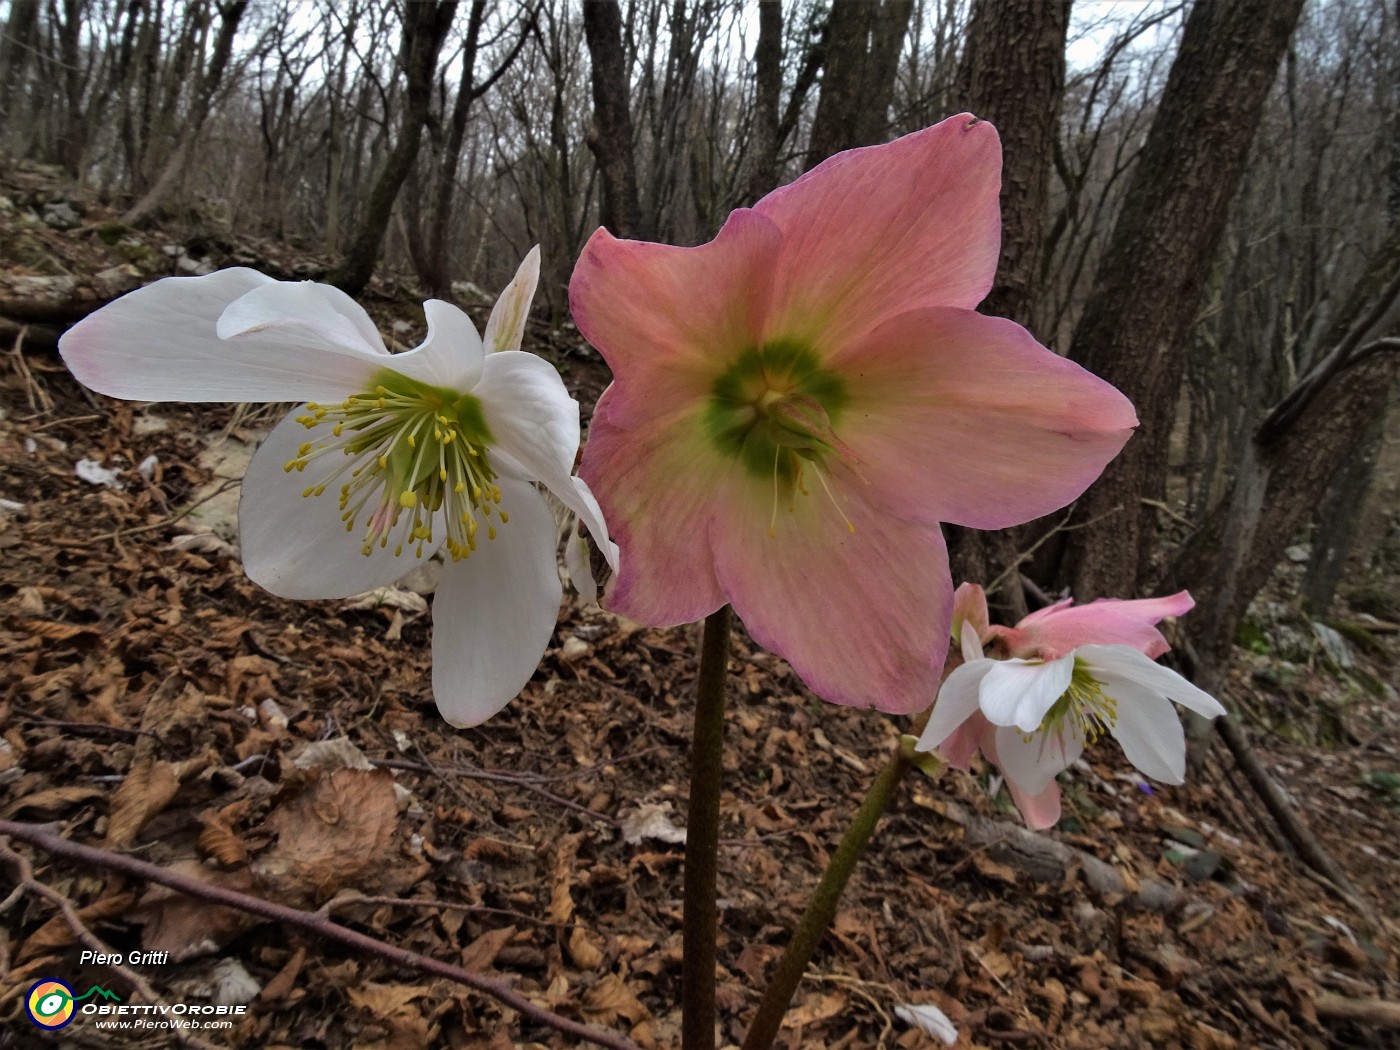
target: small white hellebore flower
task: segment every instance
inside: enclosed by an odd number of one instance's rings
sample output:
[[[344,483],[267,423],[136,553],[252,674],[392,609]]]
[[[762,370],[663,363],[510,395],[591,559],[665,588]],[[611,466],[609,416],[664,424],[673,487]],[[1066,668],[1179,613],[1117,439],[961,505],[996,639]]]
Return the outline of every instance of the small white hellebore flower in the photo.
[[[937,749],[950,764],[966,770],[973,753],[980,751],[1001,770],[1027,823],[1036,830],[1054,825],[1060,816],[1060,792],[1055,777],[1078,759],[1085,748],[1107,732],[1119,741],[1127,758],[1147,777],[1170,784],[1182,784],[1186,770],[1184,733],[1172,700],[1212,719],[1226,713],[1217,700],[1152,659],[1168,651],[1167,641],[1153,626],[1166,616],[1185,614],[1194,604],[1186,591],[1166,598],[1132,601],[1104,600],[1073,608],[1068,600],[1031,615],[1013,628],[989,626],[982,588],[964,583],[955,596],[954,627],[965,661],[945,679],[916,750]],[[983,657],[983,640],[1012,655],[1005,660]],[[1088,643],[1096,637],[1112,644]]]
[[[247,268],[233,268],[201,277],[163,279],[102,308],[69,331],[59,343],[64,360],[81,383],[110,396],[141,400],[304,402],[271,432],[250,463],[238,509],[242,554],[249,579],[286,598],[343,598],[392,583],[444,548],[448,556],[434,602],[433,691],[442,715],[457,727],[478,724],[504,707],[528,682],[554,630],[562,591],[556,567],[557,524],[536,483],[541,484],[576,514],[614,568],[616,556],[596,502],[571,470],[580,439],[579,408],[551,364],[519,349],[538,274],[538,248],[532,250],[493,311],[484,342],[462,310],[436,299],[424,303],[429,335],[417,349],[391,356],[366,312],[341,290],[309,282],[279,282]]]

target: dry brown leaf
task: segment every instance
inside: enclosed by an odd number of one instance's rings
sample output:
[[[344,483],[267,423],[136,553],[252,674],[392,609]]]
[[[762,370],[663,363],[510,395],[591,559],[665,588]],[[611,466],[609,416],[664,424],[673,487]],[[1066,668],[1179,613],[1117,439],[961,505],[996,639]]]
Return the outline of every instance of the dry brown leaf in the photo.
[[[233,909],[214,906],[185,896],[162,886],[152,886],[137,904],[145,925],[142,942],[147,950],[171,952],[171,962],[214,951],[258,921],[250,915]],[[213,872],[195,859],[176,862],[168,866],[170,870],[216,886],[242,892],[252,889],[252,876],[246,868],[231,872]]]
[[[618,1016],[635,1025],[649,1016],[648,1012],[632,992],[622,978],[614,973],[605,977],[585,994],[580,1007],[588,1018],[596,1023],[610,1026]]]
[[[159,813],[173,800],[179,789],[180,779],[173,763],[157,760],[149,754],[136,760],[112,798],[110,818],[104,848],[119,849],[132,843],[146,822]]]
[[[847,997],[840,992],[814,994],[807,997],[800,1006],[790,1012],[785,1022],[795,1027],[808,1025],[823,1021],[842,1013],[848,1009]]]
[[[401,1014],[417,1014],[416,1010],[410,1005],[412,1000],[428,994],[431,989],[429,985],[414,985],[380,984],[368,982],[360,986],[349,988],[347,993],[353,1005],[369,1011],[377,1018],[386,1020]]]
[[[74,785],[45,789],[25,796],[11,803],[4,811],[4,817],[8,819],[23,813],[45,820],[57,818],[70,806],[102,796],[105,792],[97,786],[78,786]]]
[[[583,970],[596,970],[604,960],[604,954],[592,938],[582,927],[577,926],[572,929],[567,945],[569,954],[577,967]]]
[[[580,839],[578,835],[570,835],[561,841],[554,863],[554,885],[550,905],[547,911],[547,917],[550,921],[563,924],[570,921],[574,912],[574,902],[572,898],[571,889]]]
[[[24,962],[31,958],[58,949],[68,948],[76,943],[76,938],[66,919],[60,914],[49,919],[24,941],[16,956],[16,962]],[[102,920],[127,913],[135,900],[134,894],[122,893],[100,899],[78,910],[77,914],[83,925],[90,928]]]
[[[299,945],[290,958],[265,986],[259,996],[259,1001],[265,1003],[275,1003],[287,999],[294,989],[306,956],[306,948]]]
[[[204,818],[204,826],[197,841],[200,851],[227,867],[237,867],[247,864],[249,857],[248,851],[242,840],[223,820],[220,816],[212,816]]]
[[[371,770],[338,769],[311,782],[301,793],[272,811],[267,822],[279,835],[277,845],[255,864],[259,877],[271,883],[279,900],[327,899],[343,887],[364,889],[378,880],[398,818],[393,776],[385,769]]]
[[[463,968],[474,972],[483,971],[491,967],[500,951],[516,933],[516,927],[508,926],[503,928],[489,931],[478,937],[461,952],[461,964]]]

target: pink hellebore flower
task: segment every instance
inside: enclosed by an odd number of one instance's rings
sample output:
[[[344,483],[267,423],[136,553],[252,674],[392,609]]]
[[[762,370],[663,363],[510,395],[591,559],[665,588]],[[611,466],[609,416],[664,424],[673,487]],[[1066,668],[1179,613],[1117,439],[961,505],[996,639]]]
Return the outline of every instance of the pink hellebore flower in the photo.
[[[652,626],[688,623],[731,603],[757,641],[786,658],[816,693],[834,702],[908,714],[927,705],[927,685],[946,657],[952,590],[940,521],[996,530],[1046,514],[1076,498],[1120,449],[1137,421],[1131,406],[1114,388],[1047,350],[1015,323],[973,312],[992,285],[999,246],[1000,143],[994,127],[963,114],[889,144],[840,153],[753,207],[735,211],[714,240],[693,249],[617,239],[601,228],[589,241],[574,271],[569,294],[576,324],[612,367],[615,379],[598,403],[580,472],[597,495],[624,557],[603,604]]]
[[[571,472],[580,437],[579,408],[551,363],[519,349],[538,276],[538,249],[533,249],[495,307],[482,338],[462,310],[441,300],[426,301],[427,337],[415,350],[390,355],[367,312],[339,289],[309,282],[282,282],[242,267],[193,278],[166,278],[124,297],[84,319],[61,339],[61,354],[78,381],[109,396],[145,400],[305,402],[274,428],[250,462],[238,507],[244,571],[255,583],[285,598],[343,598],[391,584],[443,550],[447,556],[434,604],[433,693],[443,717],[456,726],[477,724],[503,708],[529,681],[556,626],[561,592],[556,560],[558,527],[540,484],[578,515],[609,562],[616,558],[592,494]]]
[[[1133,601],[1101,600],[1073,608],[1070,598],[1026,617],[1014,628],[989,626],[982,587],[963,583],[956,594],[953,631],[966,661],[945,679],[918,750],[937,749],[950,764],[966,770],[979,749],[1001,771],[1029,827],[1048,828],[1060,819],[1060,788],[1054,779],[1105,731],[1115,737],[1134,766],[1149,777],[1174,785],[1184,781],[1186,741],[1171,700],[1211,718],[1226,713],[1218,702],[1174,672],[1152,661],[1170,648],[1155,626],[1164,617],[1182,615],[1195,605],[1186,591],[1165,598]],[[983,640],[1009,657],[994,660],[982,657]]]

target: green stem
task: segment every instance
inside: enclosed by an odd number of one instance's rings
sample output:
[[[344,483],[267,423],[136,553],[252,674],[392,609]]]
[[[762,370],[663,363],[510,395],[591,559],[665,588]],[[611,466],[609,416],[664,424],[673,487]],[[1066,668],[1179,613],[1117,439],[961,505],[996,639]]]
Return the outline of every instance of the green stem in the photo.
[[[682,1050],[715,1050],[715,985],[717,929],[717,865],[727,664],[730,635],[730,610],[727,605],[705,619],[697,691],[697,699],[691,757],[691,774],[684,867],[682,994]]]
[[[743,1043],[743,1050],[767,1050],[776,1039],[784,1015],[818,944],[834,918],[842,893],[905,773],[912,765],[900,749],[890,760],[877,777],[825,871],[770,981]]]

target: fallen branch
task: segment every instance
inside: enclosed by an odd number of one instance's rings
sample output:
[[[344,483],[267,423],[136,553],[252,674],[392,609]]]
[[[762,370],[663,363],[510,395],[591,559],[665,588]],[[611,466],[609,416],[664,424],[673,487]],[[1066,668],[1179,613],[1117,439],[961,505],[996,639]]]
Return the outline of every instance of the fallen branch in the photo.
[[[1355,999],[1331,993],[1320,993],[1313,1004],[1319,1019],[1347,1021],[1395,1029],[1400,1029],[1400,1002],[1377,999]]]
[[[1285,838],[1306,864],[1330,883],[1336,892],[1361,914],[1374,923],[1379,924],[1377,914],[1362,897],[1360,892],[1303,821],[1280,787],[1262,766],[1241,724],[1234,715],[1216,719],[1217,730],[1229,749],[1237,766],[1257,795]]]
[[[122,873],[142,881],[161,885],[197,900],[232,908],[300,929],[376,957],[461,984],[494,999],[531,1020],[591,1044],[615,1050],[638,1050],[634,1043],[622,1036],[571,1020],[529,1000],[506,983],[386,943],[336,924],[323,915],[304,911],[220,887],[121,854],[76,844],[28,824],[0,819],[0,835],[26,842],[65,859]]]
[[[1012,865],[1028,873],[1039,883],[1062,884],[1073,869],[1080,869],[1087,885],[1098,894],[1107,897],[1129,896],[1140,906],[1151,911],[1171,913],[1183,902],[1184,896],[1181,890],[1166,883],[1150,879],[1140,880],[1135,891],[1115,867],[1086,852],[1018,826],[977,816],[956,802],[944,801],[945,813],[952,820],[966,829],[968,845],[986,848],[988,855],[999,862]]]

